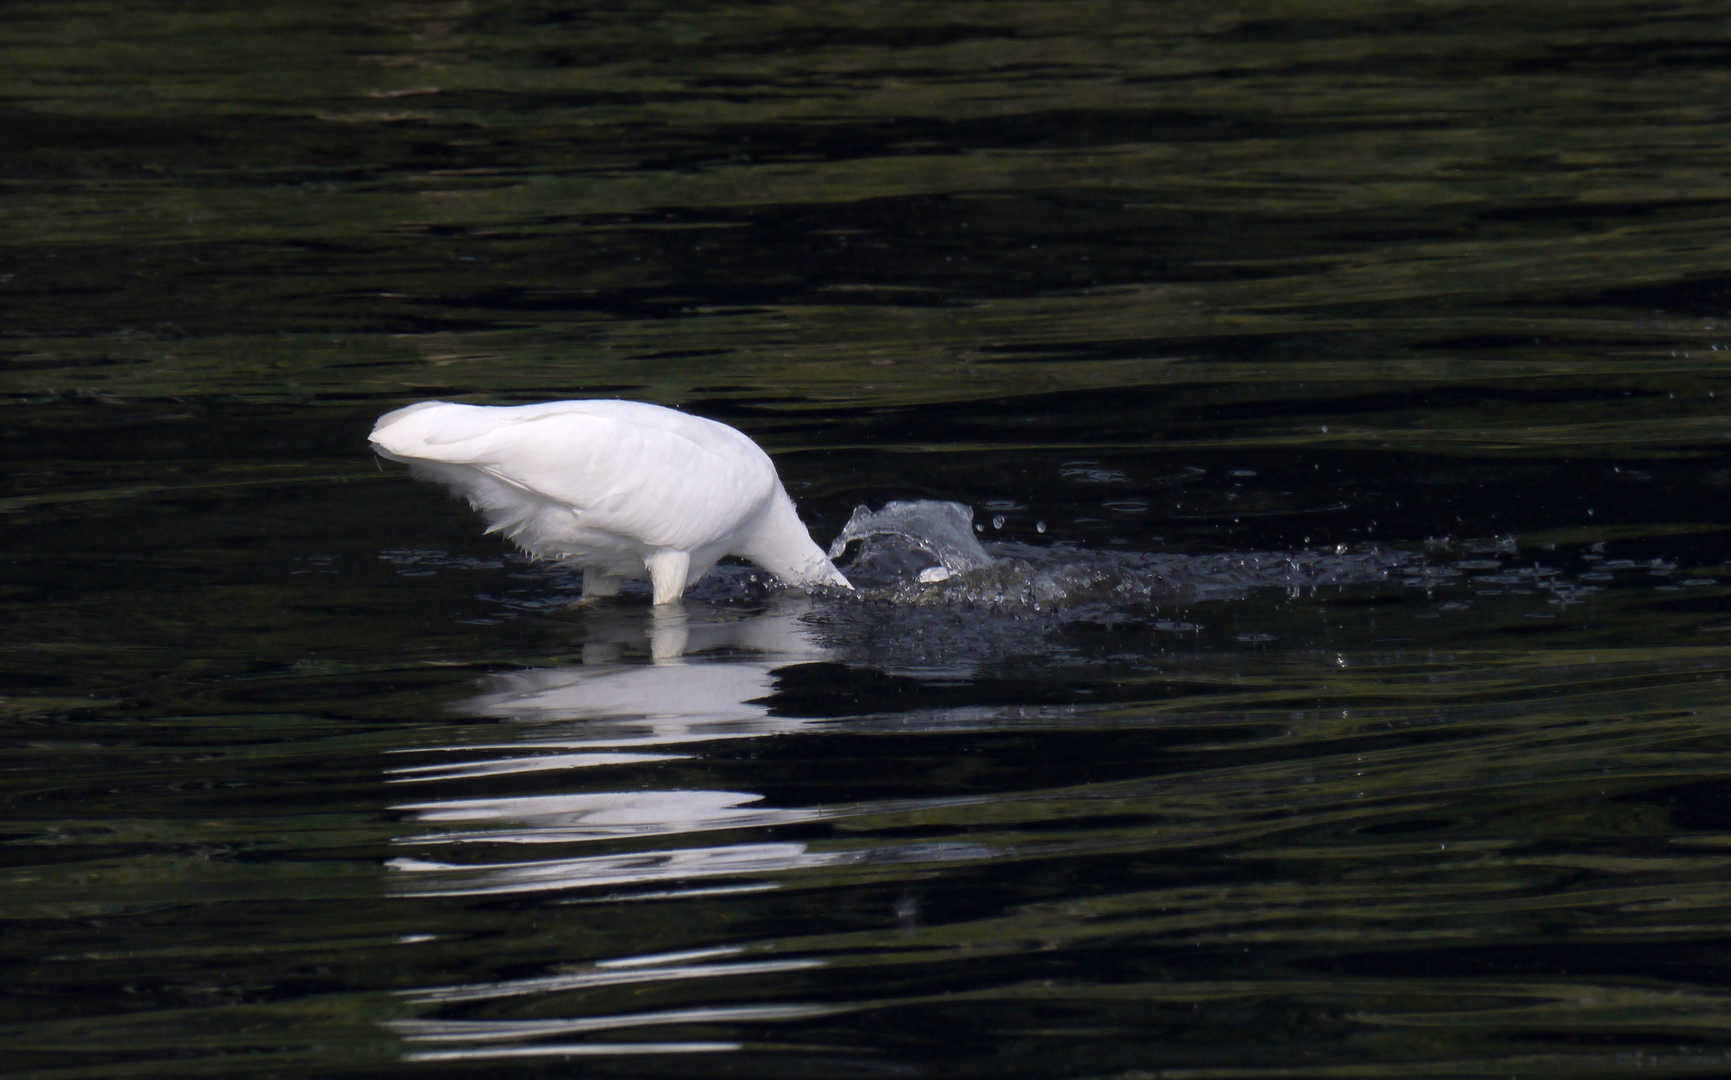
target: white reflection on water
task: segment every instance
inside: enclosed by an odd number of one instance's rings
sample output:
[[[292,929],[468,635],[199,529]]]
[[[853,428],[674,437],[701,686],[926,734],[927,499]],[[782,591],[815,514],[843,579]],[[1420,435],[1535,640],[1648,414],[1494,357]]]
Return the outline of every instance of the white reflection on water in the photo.
[[[793,732],[814,721],[772,716],[764,701],[774,693],[777,668],[826,656],[802,621],[803,607],[787,605],[755,618],[722,617],[694,606],[673,615],[601,609],[592,615],[582,664],[495,676],[457,710],[519,723],[526,739],[434,748],[459,759],[391,770],[396,783],[482,782],[507,776],[573,785],[577,790],[428,799],[394,807],[433,831],[398,840],[412,845],[481,843],[574,844],[785,824],[818,818],[824,809],[756,807],[764,796],[748,791],[689,789],[595,790],[593,766],[645,764],[688,757],[659,748]],[[716,882],[716,878],[754,877],[857,860],[856,852],[815,852],[798,842],[763,842],[475,864],[402,858],[389,865],[407,876],[406,895],[473,895],[623,887],[643,899],[775,886]],[[797,1020],[838,1010],[813,1004],[744,1003],[730,1006],[523,1020],[415,1019],[386,1025],[411,1045],[403,1060],[428,1062],[728,1052],[742,1047],[738,1042],[677,1040],[632,1042],[585,1041],[619,1029]],[[822,966],[820,959],[748,959],[731,947],[603,960],[546,976],[422,989],[405,995],[416,1004],[433,1008],[611,987],[781,974]]]
[[[455,711],[471,715],[535,723],[544,729],[552,722],[580,722],[565,740],[530,739],[502,745],[428,748],[419,752],[446,750],[561,748],[571,750],[613,750],[796,731],[810,721],[772,716],[763,701],[775,691],[775,671],[791,664],[822,660],[829,656],[805,621],[810,602],[788,596],[768,613],[747,618],[689,605],[693,610],[612,610],[597,612],[587,622],[582,664],[533,669],[492,677],[482,682],[483,692],[456,705]],[[400,778],[444,778],[453,765],[393,769]]]
[[[390,783],[459,779],[533,772],[551,771],[679,759],[681,755],[611,752],[594,753],[546,754],[488,760],[442,763],[389,770]],[[468,749],[521,749],[525,744],[516,744],[506,747],[472,747]],[[422,804],[412,804],[394,809],[420,809]],[[435,807],[443,804],[423,804],[427,807]],[[437,820],[430,816],[422,820]],[[545,746],[549,744],[527,744]]]
[[[607,1042],[550,1043],[510,1046],[493,1045],[562,1036],[584,1035],[630,1028],[796,1020],[850,1010],[859,1007],[796,1003],[744,1004],[578,1017],[473,1020],[421,1019],[390,1021],[383,1026],[414,1044],[438,1044],[438,1049],[410,1051],[404,1060],[425,1061],[576,1054],[609,1055],[733,1050],[739,1043],[674,1041],[633,1043]],[[583,970],[541,977],[430,988],[406,992],[403,996],[416,1005],[438,1007],[578,991],[730,977],[784,974],[823,966],[822,960],[803,958],[740,960],[745,949],[730,946],[602,960],[585,966]]]
[[[429,1005],[492,1000],[606,987],[790,972],[822,966],[823,962],[816,959],[785,959],[709,964],[684,964],[630,968],[607,968],[604,962],[580,972],[533,978],[440,987],[411,991],[406,995],[416,1004]]]
[[[657,763],[690,756],[656,751],[666,747],[798,732],[819,720],[771,715],[766,701],[775,693],[778,668],[828,657],[804,620],[808,602],[785,596],[778,607],[754,618],[692,605],[682,611],[601,608],[590,615],[584,663],[489,677],[479,694],[458,704],[459,712],[517,722],[527,739],[416,750],[459,755],[457,760],[392,769],[394,783],[472,782],[534,774],[577,790],[474,794],[401,803],[392,808],[430,830],[397,838],[400,845],[579,844],[683,835],[716,830],[759,829],[911,807],[908,803],[799,807],[759,806],[761,793],[678,787],[597,791],[592,767]],[[481,863],[406,856],[387,864],[405,876],[400,890],[409,895],[465,895],[625,888],[640,898],[691,894],[690,882],[703,881],[703,891],[741,886],[713,878],[756,878],[744,888],[775,888],[764,876],[866,863],[991,858],[996,852],[977,844],[908,843],[875,849],[813,849],[804,842],[768,841]]]
[[[492,676],[480,694],[457,705],[457,711],[532,724],[541,733],[554,726],[561,737],[431,749],[466,755],[460,760],[392,769],[395,783],[421,783],[540,773],[577,777],[588,767],[672,760],[684,756],[637,749],[785,733],[812,721],[772,716],[763,701],[774,693],[777,668],[826,656],[802,620],[806,608],[791,598],[765,615],[746,618],[706,610],[598,611],[589,621],[584,664]],[[751,791],[675,790],[586,790],[426,800],[396,805],[412,822],[463,828],[399,838],[405,844],[497,843],[553,844],[779,825],[815,819],[821,809],[754,808],[764,797]],[[813,854],[801,843],[759,843],[478,865],[410,858],[392,860],[391,868],[417,877],[407,891],[420,895],[522,892],[570,888],[660,885],[721,875],[754,874],[829,864],[844,856]],[[481,750],[501,756],[470,757]]]
[[[723,875],[753,875],[831,865],[851,860],[841,853],[812,853],[801,843],[763,843],[704,848],[647,851],[613,855],[475,865],[408,859],[391,860],[388,866],[398,871],[426,875],[408,890],[420,896],[512,893],[553,889],[607,887],[663,883]]]
[[[851,1011],[857,1006],[758,1004],[752,1005],[706,1007],[575,1018],[520,1020],[409,1020],[388,1022],[383,1026],[414,1044],[468,1044],[456,1048],[414,1051],[405,1055],[406,1061],[466,1060],[579,1054],[583,1055],[723,1051],[738,1049],[742,1044],[736,1042],[552,1043],[502,1047],[492,1044],[638,1028],[700,1024],[767,1022],[799,1020]]]
[[[814,810],[748,809],[744,805],[762,800],[759,794],[702,790],[668,791],[611,792],[445,801],[401,806],[396,809],[416,811],[418,821],[474,823],[518,828],[491,828],[474,831],[452,832],[419,837],[418,842],[457,842],[475,840],[496,843],[577,842],[618,837],[659,835],[726,828],[767,826],[814,819],[819,813]]]
[[[472,754],[485,751],[507,752],[507,756],[403,766],[388,771],[394,783],[429,782],[673,760],[684,755],[648,752],[644,749],[699,741],[768,735],[798,730],[810,721],[772,716],[763,701],[775,692],[775,671],[789,664],[821,659],[826,655],[802,620],[804,606],[791,602],[767,614],[750,618],[693,617],[685,611],[605,612],[590,620],[582,664],[528,670],[487,678],[480,694],[454,706],[459,713],[535,724],[536,735],[518,741],[418,748],[413,753]],[[695,821],[691,813],[706,805],[725,810],[760,797],[747,793],[635,793],[527,798],[448,800],[400,805],[418,821],[541,822],[567,830],[580,821],[643,824],[662,814],[669,820]],[[727,650],[720,656],[691,655]]]
[[[396,1033],[420,1042],[491,1042],[605,1031],[634,1027],[682,1024],[800,1019],[840,1012],[844,1008],[815,1005],[747,1005],[667,1010],[620,1015],[542,1020],[411,1020],[387,1022],[385,1026]]]
[[[601,1056],[633,1056],[650,1054],[727,1052],[741,1049],[743,1044],[735,1042],[684,1042],[628,1043],[597,1042],[568,1044],[539,1044],[511,1047],[486,1047],[470,1049],[416,1052],[403,1055],[403,1060],[417,1062],[546,1057]]]

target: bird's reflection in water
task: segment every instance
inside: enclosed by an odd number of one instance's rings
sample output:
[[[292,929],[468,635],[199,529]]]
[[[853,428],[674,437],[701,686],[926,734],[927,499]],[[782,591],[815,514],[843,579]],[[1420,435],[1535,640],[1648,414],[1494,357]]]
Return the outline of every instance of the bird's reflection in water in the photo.
[[[823,660],[828,654],[803,621],[807,603],[790,597],[764,613],[748,617],[699,606],[590,611],[581,664],[531,669],[484,679],[481,693],[453,706],[458,713],[533,724],[523,739],[485,749],[619,750],[734,737],[774,734],[800,729],[807,721],[773,716],[763,700],[775,691],[775,671],[788,665]],[[398,779],[429,779],[464,775],[470,764],[445,764],[395,770]],[[566,761],[551,767],[566,768],[582,761]]]
[[[826,657],[804,622],[805,601],[784,596],[767,611],[751,617],[695,604],[650,610],[609,606],[587,612],[583,663],[490,676],[481,693],[458,704],[458,712],[524,723],[520,740],[427,749],[447,760],[392,769],[393,783],[422,785],[546,773],[557,787],[585,789],[406,801],[393,808],[433,830],[399,840],[416,846],[472,843],[568,844],[769,826],[814,819],[822,810],[757,808],[758,793],[727,790],[599,790],[577,779],[593,768],[676,760],[683,745],[798,731],[813,721],[772,715],[764,700],[774,693],[777,669]],[[648,885],[805,866],[813,859],[799,843],[757,843],[480,865],[421,859],[394,859],[394,868],[414,875],[413,893],[483,893]]]
[[[710,743],[798,732],[820,721],[770,713],[781,668],[839,658],[813,636],[808,601],[784,595],[754,617],[689,601],[683,610],[601,605],[584,612],[583,663],[493,676],[458,711],[504,721],[487,729],[516,736],[427,749],[437,760],[394,768],[392,782],[433,797],[407,798],[396,807],[415,828],[398,842],[414,854],[392,861],[398,895],[478,897],[554,893],[554,903],[613,905],[834,885],[838,875],[905,875],[912,864],[977,863],[1003,853],[974,839],[892,835],[877,842],[784,839],[774,827],[962,804],[975,797],[776,807],[755,792],[682,785]],[[420,988],[403,994],[424,1015],[387,1024],[405,1043],[405,1061],[441,1062],[582,1056],[728,1052],[744,1043],[688,1040],[690,1024],[743,1025],[802,1020],[860,1006],[758,998],[756,979],[826,966],[828,957],[772,957],[762,943],[720,943],[674,953],[567,957],[543,973]],[[594,1012],[593,990],[673,985],[711,987],[699,1008]],[[908,935],[921,924],[918,896],[910,893],[883,917]],[[522,845],[525,859],[498,859],[499,844]],[[653,770],[681,760],[679,781]],[[642,1033],[638,1041],[611,1041],[621,1029]]]

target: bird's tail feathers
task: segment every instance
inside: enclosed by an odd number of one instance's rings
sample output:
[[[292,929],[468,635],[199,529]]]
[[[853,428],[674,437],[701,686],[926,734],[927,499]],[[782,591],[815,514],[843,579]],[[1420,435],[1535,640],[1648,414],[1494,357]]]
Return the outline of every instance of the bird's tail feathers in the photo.
[[[473,464],[485,458],[492,441],[485,437],[521,420],[517,416],[501,417],[499,410],[448,402],[430,401],[411,405],[384,415],[376,423],[370,437],[371,444],[386,457],[405,461],[416,459],[457,464]]]

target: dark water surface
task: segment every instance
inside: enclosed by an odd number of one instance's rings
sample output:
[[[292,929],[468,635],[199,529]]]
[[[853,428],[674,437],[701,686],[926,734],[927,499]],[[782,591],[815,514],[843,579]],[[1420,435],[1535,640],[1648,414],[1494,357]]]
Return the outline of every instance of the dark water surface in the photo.
[[[1731,10],[1705,2],[1364,3],[258,3],[13,2],[0,6],[0,596],[0,1072],[7,1076],[1563,1077],[1731,1074],[1731,419]],[[428,396],[506,403],[616,395],[681,406],[741,427],[769,448],[821,543],[863,502],[947,499],[971,505],[994,566],[862,601],[773,590],[726,566],[673,611],[651,611],[644,591],[578,608],[575,576],[506,552],[466,509],[365,450],[373,416]]]

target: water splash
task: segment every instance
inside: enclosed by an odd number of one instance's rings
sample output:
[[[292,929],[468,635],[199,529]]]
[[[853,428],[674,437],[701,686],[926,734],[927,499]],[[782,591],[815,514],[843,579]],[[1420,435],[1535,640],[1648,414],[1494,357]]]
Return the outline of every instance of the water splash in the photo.
[[[964,603],[1040,610],[1095,605],[1115,607],[1159,607],[1240,598],[1256,590],[1278,590],[1292,597],[1324,587],[1384,584],[1423,560],[1413,553],[1376,549],[1356,553],[1313,551],[1191,555],[1175,553],[1099,552],[1065,546],[1044,549],[1026,545],[995,545],[1000,557],[989,566],[958,575],[936,586],[918,582],[895,589],[895,599],[910,603]]]
[[[994,562],[973,534],[973,508],[953,501],[891,501],[875,513],[864,505],[858,506],[828,551],[832,561],[842,556],[851,544],[861,544],[852,565],[868,586],[911,573],[916,582],[924,584],[942,582],[956,575],[987,568]]]
[[[1293,596],[1319,587],[1378,584],[1416,573],[1425,560],[1419,554],[1374,548],[1349,553],[1346,549],[1192,555],[1174,553],[1100,552],[1069,545],[1045,547],[1005,542],[986,548],[973,535],[971,508],[957,502],[892,500],[877,512],[859,506],[829,549],[833,560],[857,544],[846,571],[867,598],[910,604],[957,604],[1038,610],[1096,605],[1146,607],[1236,598],[1256,589],[1280,589]]]

